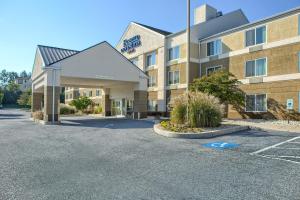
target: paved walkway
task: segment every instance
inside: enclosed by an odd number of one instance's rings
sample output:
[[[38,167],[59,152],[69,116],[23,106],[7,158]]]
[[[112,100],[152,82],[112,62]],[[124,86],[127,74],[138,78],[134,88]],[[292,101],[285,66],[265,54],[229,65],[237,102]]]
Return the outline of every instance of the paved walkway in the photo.
[[[300,122],[298,121],[290,121],[288,124],[288,121],[280,120],[269,120],[251,119],[246,119],[244,120],[224,120],[224,123],[227,124],[232,124],[245,126],[249,126],[253,128],[259,128],[267,130],[284,131],[294,133],[300,133]]]

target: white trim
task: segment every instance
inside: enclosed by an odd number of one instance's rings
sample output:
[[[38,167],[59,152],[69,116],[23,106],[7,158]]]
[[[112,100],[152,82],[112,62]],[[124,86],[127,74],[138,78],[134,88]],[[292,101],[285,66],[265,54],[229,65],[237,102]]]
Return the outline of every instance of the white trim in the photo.
[[[177,45],[172,47],[171,47],[167,49],[167,62],[178,61],[180,59],[181,55],[181,46],[183,45]],[[178,47],[178,52],[179,50],[178,54],[178,58],[177,58],[170,60],[170,50],[173,49],[174,50],[176,48]]]
[[[271,82],[282,81],[295,80],[299,79],[300,81],[300,73],[294,73],[292,74],[279,75],[273,76],[264,76],[262,77],[263,81],[263,83]],[[244,79],[238,80],[244,84],[249,84],[249,78]]]
[[[205,53],[206,57],[208,57],[209,58],[215,56],[222,55],[223,49],[223,43],[221,39],[217,39],[210,42],[207,42],[206,45],[206,55]],[[208,43],[212,43],[213,41],[213,43],[217,41],[220,41],[221,46],[219,47],[221,48],[220,53],[219,53],[212,55],[207,55],[208,51]]]
[[[175,85],[170,85],[166,87],[166,90],[180,89],[184,89],[187,88],[187,84],[179,84]]]
[[[282,46],[287,45],[298,43],[300,42],[300,36],[296,36],[296,37],[286,39],[273,42],[269,43],[262,44],[260,45],[264,48],[262,49],[265,50]],[[219,55],[219,60],[222,59],[226,58],[240,55],[245,54],[249,54],[249,49],[252,47],[248,47],[246,48],[245,48],[238,50],[225,53]],[[205,63],[210,61],[209,58],[210,57],[200,58],[200,63]]]
[[[180,70],[174,70],[172,71],[168,71],[167,85],[170,86],[179,85],[180,83]],[[178,83],[174,83],[175,81],[174,82],[175,78],[175,72],[178,72],[179,78],[178,79]],[[169,74],[172,73],[173,78],[173,82],[171,85],[169,82]]]
[[[175,60],[169,61],[166,62],[166,66],[170,66],[178,64],[185,63],[187,62],[187,58],[180,58]],[[192,63],[196,63],[199,64],[200,62],[198,58],[190,58],[190,62]]]
[[[268,94],[266,93],[258,93],[252,94],[254,93],[248,93],[250,94],[245,94],[245,107],[244,111],[247,113],[267,113],[268,111]],[[256,106],[257,96],[259,96],[260,95],[265,95],[266,97],[265,102],[266,100],[265,104],[266,108],[265,106],[266,110],[264,111],[256,111]],[[247,111],[247,96],[255,96],[255,103],[254,101],[255,107],[255,111]]]
[[[258,25],[244,30],[244,47],[247,48],[255,47],[256,46],[266,44],[268,40],[268,35],[267,37],[268,33],[267,35],[268,31],[268,24],[264,24],[262,25]],[[265,29],[266,33],[265,31],[266,36],[265,37],[265,41],[264,43],[256,44],[256,30],[259,28],[263,28],[261,27],[265,27],[266,31]],[[247,41],[246,32],[251,30],[254,30],[255,34],[255,39],[254,37],[255,42],[254,40],[255,44],[253,45],[247,46],[246,43]]]
[[[268,75],[268,61],[267,57],[261,57],[263,58],[259,58],[252,60],[246,60],[244,66],[244,77],[249,79],[250,78],[265,77]],[[258,60],[261,60],[264,59],[266,60],[266,65],[265,74],[263,75],[256,75],[256,64]],[[252,62],[250,61],[254,61],[255,67],[254,65],[255,69],[254,67],[255,71],[255,75],[253,76],[247,76],[246,73],[246,66],[247,62]]]

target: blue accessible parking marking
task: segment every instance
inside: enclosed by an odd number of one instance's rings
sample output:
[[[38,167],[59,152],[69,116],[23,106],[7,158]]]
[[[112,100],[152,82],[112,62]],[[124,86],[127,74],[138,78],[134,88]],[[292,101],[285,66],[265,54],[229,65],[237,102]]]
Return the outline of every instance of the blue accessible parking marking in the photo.
[[[236,148],[240,146],[239,144],[224,142],[215,142],[213,143],[208,143],[203,145],[204,147],[209,148],[217,149],[221,150],[226,149],[231,149]]]

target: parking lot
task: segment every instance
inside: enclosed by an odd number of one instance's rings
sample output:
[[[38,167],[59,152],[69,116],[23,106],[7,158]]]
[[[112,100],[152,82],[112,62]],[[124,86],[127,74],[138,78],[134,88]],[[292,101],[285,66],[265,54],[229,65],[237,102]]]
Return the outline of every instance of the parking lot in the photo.
[[[247,131],[212,139],[198,140],[164,138],[155,134],[152,129],[153,123],[149,121],[141,121],[121,119],[95,119],[91,117],[73,117],[63,118],[62,125],[58,126],[45,126],[36,124],[29,120],[29,112],[13,109],[0,110],[0,199],[127,199],[261,199],[300,200],[300,134],[283,132]],[[208,143],[219,144],[229,143],[239,145],[232,148],[227,149],[206,147]]]

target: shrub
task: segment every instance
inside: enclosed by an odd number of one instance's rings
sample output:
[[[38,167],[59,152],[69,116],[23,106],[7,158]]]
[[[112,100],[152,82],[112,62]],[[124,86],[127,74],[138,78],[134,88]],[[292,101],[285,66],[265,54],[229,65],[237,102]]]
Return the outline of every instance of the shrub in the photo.
[[[27,107],[31,107],[31,89],[28,90],[24,92],[22,92],[22,93],[17,101],[17,102],[20,106]]]
[[[180,124],[184,124],[186,120],[187,106],[187,100],[186,95],[184,95],[179,98],[175,98],[173,102],[173,108],[171,112],[171,122],[173,123]]]
[[[37,112],[33,112],[32,115],[33,119],[42,120],[43,120],[44,116],[43,112],[41,111],[35,111]]]
[[[188,124],[190,128],[211,127],[215,127],[220,125],[222,119],[223,111],[223,106],[219,102],[217,98],[204,93],[196,92],[190,92],[180,96],[174,99],[173,103],[173,109],[171,113],[171,122],[177,124]],[[188,108],[188,113],[187,111]]]
[[[60,104],[60,114],[62,115],[66,115],[75,114],[75,109],[72,107],[64,104]]]
[[[2,105],[2,102],[4,97],[4,93],[0,90],[0,105]]]
[[[93,113],[96,114],[101,114],[102,112],[102,107],[100,106],[95,106],[94,109]]]
[[[89,106],[93,104],[92,100],[87,97],[80,97],[77,99],[75,99],[71,101],[70,105],[75,107],[77,110],[82,111],[86,111],[86,110]]]
[[[191,127],[215,127],[219,126],[222,120],[223,112],[223,107],[219,102],[219,100],[215,97],[205,94],[204,93],[194,92],[195,93],[190,93],[189,97],[188,110],[188,122]]]

